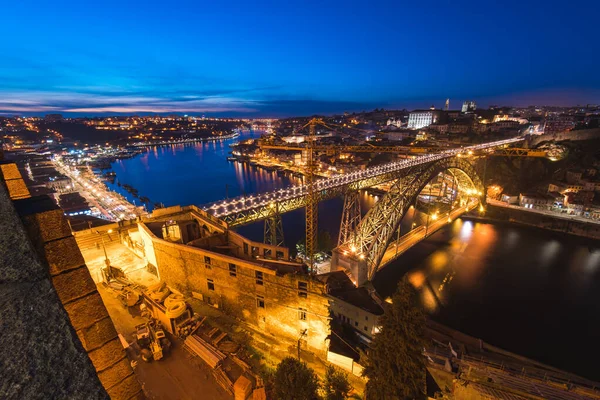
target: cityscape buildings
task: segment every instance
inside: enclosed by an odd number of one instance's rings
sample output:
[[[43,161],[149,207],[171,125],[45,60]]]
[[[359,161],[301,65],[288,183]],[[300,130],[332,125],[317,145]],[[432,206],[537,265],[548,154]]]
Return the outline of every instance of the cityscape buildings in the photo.
[[[420,2],[243,2],[83,2],[65,0],[55,4],[9,1],[2,5],[0,91],[0,399],[86,399],[335,400],[355,399],[600,400],[600,346],[596,345],[600,322],[600,87],[596,46],[599,2],[519,4]],[[389,17],[402,15],[402,23],[389,23]]]

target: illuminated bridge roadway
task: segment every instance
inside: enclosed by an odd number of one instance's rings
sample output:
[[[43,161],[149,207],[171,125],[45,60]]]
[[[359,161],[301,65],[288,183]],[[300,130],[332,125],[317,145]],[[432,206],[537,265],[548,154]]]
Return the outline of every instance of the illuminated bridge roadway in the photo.
[[[413,167],[456,156],[460,154],[507,146],[525,140],[518,137],[504,140],[451,149],[392,162],[354,172],[337,175],[333,177],[318,180],[313,184],[317,200],[321,201],[343,195],[349,190],[359,190],[394,180],[400,177],[402,171]],[[278,213],[285,213],[297,209],[305,207],[308,189],[307,185],[299,185],[264,193],[238,197],[202,206],[206,211],[225,221],[231,226],[238,226],[269,218]]]

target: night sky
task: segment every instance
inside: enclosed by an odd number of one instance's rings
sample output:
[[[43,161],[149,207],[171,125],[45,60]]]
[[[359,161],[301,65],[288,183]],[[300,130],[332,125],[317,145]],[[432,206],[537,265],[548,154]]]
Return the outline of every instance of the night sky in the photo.
[[[600,103],[600,1],[565,2],[561,1],[367,1],[159,1],[51,1],[3,0],[0,9],[0,114],[29,114],[62,113],[68,115],[171,112],[212,115],[259,116],[280,116],[367,110],[378,107],[395,108],[442,107],[446,98],[451,98],[451,108],[459,108],[463,100],[476,100],[479,105],[564,105]]]

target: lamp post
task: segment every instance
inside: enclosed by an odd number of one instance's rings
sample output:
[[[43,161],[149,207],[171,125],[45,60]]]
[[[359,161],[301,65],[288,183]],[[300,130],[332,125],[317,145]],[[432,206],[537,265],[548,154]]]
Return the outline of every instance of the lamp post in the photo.
[[[427,237],[430,214],[427,214],[426,230],[425,235]],[[437,220],[437,212],[438,214],[437,210],[432,216],[431,214],[431,218],[433,221]]]

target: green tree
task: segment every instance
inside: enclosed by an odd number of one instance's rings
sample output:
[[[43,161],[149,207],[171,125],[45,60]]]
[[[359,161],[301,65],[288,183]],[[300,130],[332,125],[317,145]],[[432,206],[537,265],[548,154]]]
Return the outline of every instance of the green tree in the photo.
[[[314,400],[319,398],[317,392],[319,384],[317,374],[304,363],[292,357],[287,357],[281,361],[276,370],[274,380],[274,390],[276,399],[298,400]]]
[[[329,365],[326,370],[326,373],[323,385],[325,396],[325,400],[343,400],[348,398],[349,393],[351,389],[351,386],[348,380],[347,374],[344,373]]]
[[[392,305],[387,307],[381,319],[381,330],[374,338],[368,356],[363,363],[365,367],[362,375],[369,379],[366,386],[366,400],[390,400],[419,399],[424,398],[426,373],[424,357],[422,353],[425,343],[425,315],[418,304],[416,291],[405,278],[399,285],[397,292],[392,297]]]

